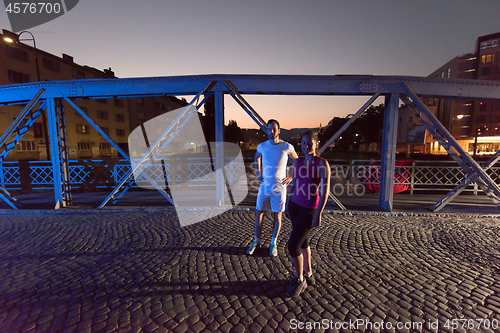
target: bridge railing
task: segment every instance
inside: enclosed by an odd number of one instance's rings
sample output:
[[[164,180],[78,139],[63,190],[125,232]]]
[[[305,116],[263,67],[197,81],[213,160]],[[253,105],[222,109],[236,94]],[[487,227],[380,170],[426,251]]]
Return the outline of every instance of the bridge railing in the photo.
[[[432,191],[449,191],[461,182],[466,176],[462,168],[452,161],[411,161],[405,165],[397,165],[395,169],[395,185],[407,186],[410,193]],[[71,188],[86,191],[112,189],[131,171],[131,166],[126,160],[110,159],[103,160],[75,160],[69,161],[69,173]],[[18,161],[14,162],[3,162],[0,168],[0,185],[10,191],[22,191],[53,190],[53,182],[52,165],[50,161]],[[347,190],[359,191],[367,186],[380,184],[380,161],[372,160],[329,160],[331,171],[331,182],[332,188],[341,186]],[[207,186],[214,185],[215,176],[213,172],[213,166],[208,158],[186,158],[182,163],[176,162],[176,170],[172,173],[168,159],[164,162],[162,170],[156,165],[148,167],[147,172],[149,177],[159,183],[172,181],[171,176],[176,178],[176,182],[191,181],[189,186]],[[244,165],[240,163],[231,163],[226,175],[230,182],[243,175],[249,177],[253,172],[251,165],[254,159],[245,159]],[[496,183],[500,185],[500,166],[494,166],[486,171]],[[133,187],[154,188],[143,176],[134,180]],[[479,191],[476,184],[472,183],[466,190],[475,194]],[[169,171],[166,177],[165,169]]]

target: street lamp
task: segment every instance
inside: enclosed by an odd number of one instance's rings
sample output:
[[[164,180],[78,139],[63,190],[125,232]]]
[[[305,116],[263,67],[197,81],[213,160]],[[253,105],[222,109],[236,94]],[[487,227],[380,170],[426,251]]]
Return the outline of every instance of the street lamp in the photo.
[[[33,45],[35,57],[36,70],[37,74],[37,79],[39,82],[41,81],[39,68],[38,59],[38,54],[36,45],[36,41],[34,36],[31,32],[27,31],[23,31],[18,34],[12,34],[12,37],[6,36],[4,38],[5,41],[9,43],[18,43],[22,41],[26,41],[31,40],[33,41]],[[29,34],[32,37],[23,39],[20,38],[22,34],[24,34],[25,33]]]
[[[36,45],[36,41],[34,36],[31,32],[27,31],[23,31],[16,35],[14,33],[6,35],[6,31],[4,29],[4,41],[11,43],[15,43],[19,44],[22,41],[33,40],[33,46],[35,58],[36,69],[37,77],[37,81],[41,83],[40,69],[39,71],[38,54]],[[45,144],[47,159],[49,160],[51,159],[50,155],[49,142],[47,127],[47,120],[45,112],[41,112],[42,116],[43,129],[44,135]],[[25,33],[29,34],[32,37],[23,39],[19,38]]]

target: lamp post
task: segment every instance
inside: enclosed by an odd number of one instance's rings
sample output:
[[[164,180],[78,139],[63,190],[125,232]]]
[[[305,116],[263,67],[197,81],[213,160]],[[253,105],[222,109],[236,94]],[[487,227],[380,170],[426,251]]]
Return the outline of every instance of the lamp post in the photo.
[[[33,40],[33,46],[35,58],[36,71],[37,75],[37,81],[41,83],[40,68],[39,70],[38,55],[35,37],[31,32],[27,31],[23,31],[18,34],[11,34],[12,37],[6,36],[4,38],[5,41],[11,43],[15,43],[19,44],[22,41]],[[46,150],[47,160],[51,159],[50,153],[49,142],[47,127],[47,120],[45,112],[41,112],[42,117],[42,121],[44,136],[45,146]],[[23,39],[19,38],[25,33],[29,34],[32,38]]]

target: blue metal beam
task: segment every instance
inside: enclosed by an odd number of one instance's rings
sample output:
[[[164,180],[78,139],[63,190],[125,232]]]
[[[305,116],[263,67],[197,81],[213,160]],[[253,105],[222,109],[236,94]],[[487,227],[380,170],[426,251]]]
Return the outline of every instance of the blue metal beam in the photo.
[[[390,94],[390,100],[386,99],[387,108],[384,113],[383,134],[383,145],[381,155],[380,178],[379,207],[385,211],[392,211],[393,207],[393,193],[394,179],[395,161],[397,138],[398,110],[399,110],[399,94]]]
[[[215,160],[216,182],[216,205],[221,206],[225,205],[225,186],[224,163],[224,151],[223,146],[224,138],[223,134],[224,128],[224,95],[222,91],[225,86],[221,81],[216,85],[216,89],[221,89],[214,94],[215,104]]]
[[[420,77],[388,76],[354,75],[309,76],[305,75],[197,75],[193,76],[139,78],[109,79],[99,79],[56,81],[0,86],[0,103],[11,103],[21,101],[28,101],[41,89],[47,89],[46,96],[56,98],[72,97],[79,98],[101,98],[128,97],[145,95],[156,96],[165,94],[174,95],[195,95],[205,87],[210,81],[223,81],[230,80],[238,89],[241,94],[296,95],[372,95],[378,91],[382,94],[400,93],[401,83],[409,83],[420,96],[493,99],[497,99],[500,95],[500,81],[450,79],[440,79]],[[223,93],[231,93],[229,89]]]

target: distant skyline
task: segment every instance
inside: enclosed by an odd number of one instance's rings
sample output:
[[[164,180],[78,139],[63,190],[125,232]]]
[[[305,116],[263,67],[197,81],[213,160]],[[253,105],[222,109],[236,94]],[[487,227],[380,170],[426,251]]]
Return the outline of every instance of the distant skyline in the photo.
[[[35,35],[38,48],[59,56],[63,53],[73,56],[76,63],[102,69],[110,67],[119,78],[136,77],[211,74],[308,74],[321,75],[356,74],[426,76],[457,55],[474,52],[476,39],[480,36],[499,32],[500,1],[429,1],[386,0],[372,1],[348,0],[328,1],[251,1],[207,0],[171,1],[149,0],[138,1],[124,0],[82,1],[74,9],[61,17],[29,30]],[[367,98],[355,97],[251,96],[244,96],[264,119],[277,118],[284,128],[325,126],[334,116],[343,117],[358,110]],[[241,128],[255,127],[254,123],[228,95],[226,101],[226,120],[235,119]],[[0,14],[0,28],[11,30],[3,5]]]

